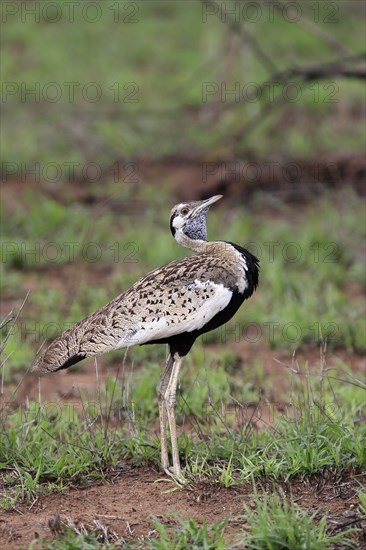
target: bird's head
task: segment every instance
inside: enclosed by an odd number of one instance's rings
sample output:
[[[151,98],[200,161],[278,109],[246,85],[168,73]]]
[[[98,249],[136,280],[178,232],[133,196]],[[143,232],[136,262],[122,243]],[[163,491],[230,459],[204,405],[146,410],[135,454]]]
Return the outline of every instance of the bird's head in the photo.
[[[215,202],[222,198],[222,195],[216,195],[208,199],[201,201],[192,201],[184,203],[181,203],[173,207],[171,211],[170,224],[171,231],[175,239],[184,246],[192,247],[188,244],[192,241],[206,241],[207,236],[206,231],[206,215],[211,205]]]

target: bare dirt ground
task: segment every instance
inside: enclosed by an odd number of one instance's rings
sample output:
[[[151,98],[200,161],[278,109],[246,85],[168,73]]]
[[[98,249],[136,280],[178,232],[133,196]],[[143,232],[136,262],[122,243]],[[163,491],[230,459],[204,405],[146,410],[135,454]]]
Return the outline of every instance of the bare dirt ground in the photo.
[[[126,465],[118,472],[112,473],[108,484],[93,483],[89,488],[69,488],[62,493],[40,496],[29,506],[17,505],[12,512],[0,514],[0,539],[3,548],[11,550],[28,545],[35,537],[50,540],[54,538],[59,514],[60,522],[81,530],[83,526],[90,530],[99,522],[106,527],[111,538],[116,534],[126,540],[132,539],[142,541],[157,534],[153,524],[153,516],[163,523],[179,525],[178,518],[185,519],[193,517],[199,522],[211,523],[229,517],[227,531],[228,546],[240,541],[242,530],[246,524],[244,504],[255,508],[250,482],[234,488],[226,489],[212,481],[202,481],[180,489],[151,467],[130,468]],[[305,481],[299,480],[280,484],[284,494],[292,497],[296,503],[308,509],[310,514],[317,511],[319,518],[327,514],[330,529],[335,533],[353,526],[362,527],[365,533],[357,535],[360,546],[366,541],[366,521],[361,519],[357,508],[358,500],[356,496],[361,484],[366,482],[366,476],[357,476],[350,473],[341,478],[316,476]]]

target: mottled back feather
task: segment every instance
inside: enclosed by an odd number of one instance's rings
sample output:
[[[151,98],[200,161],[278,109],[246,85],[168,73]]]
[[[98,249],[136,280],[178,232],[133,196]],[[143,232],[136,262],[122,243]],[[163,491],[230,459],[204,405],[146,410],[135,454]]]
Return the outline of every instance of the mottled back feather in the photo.
[[[109,303],[62,333],[36,362],[32,370],[40,372],[49,372],[68,367],[89,356],[99,355],[123,347],[156,342],[170,343],[171,351],[176,350],[181,354],[187,353],[197,336],[229,320],[245,298],[251,295],[258,282],[258,260],[247,251],[236,245],[224,242],[205,242],[206,232],[205,218],[209,205],[220,197],[215,196],[205,201],[180,204],[172,210],[171,227],[178,242],[200,254],[174,261],[149,273]]]

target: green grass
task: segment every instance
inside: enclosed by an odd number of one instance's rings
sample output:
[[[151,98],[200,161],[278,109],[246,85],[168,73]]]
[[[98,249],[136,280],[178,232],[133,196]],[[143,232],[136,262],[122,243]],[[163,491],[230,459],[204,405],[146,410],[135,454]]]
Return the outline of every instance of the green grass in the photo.
[[[217,522],[211,525],[198,525],[196,521],[192,519],[187,521],[179,520],[179,525],[169,529],[155,518],[154,525],[160,536],[159,539],[150,542],[150,548],[157,550],[168,550],[172,548],[179,550],[183,550],[187,548],[194,550],[198,550],[204,548],[208,550],[223,550],[227,547],[227,543],[223,537],[227,521],[223,520]]]
[[[36,544],[42,543],[42,547],[46,550],[77,550],[81,548],[88,550],[103,548],[114,550],[121,548],[128,550],[138,550],[142,549],[157,550],[169,550],[173,548],[177,550],[183,550],[187,548],[194,550],[223,550],[227,549],[224,533],[227,521],[223,520],[216,522],[211,525],[200,525],[193,519],[187,521],[177,520],[179,525],[166,525],[153,518],[153,524],[154,528],[151,535],[141,542],[130,540],[126,537],[120,537],[101,524],[99,529],[93,528],[87,529],[84,525],[82,530],[76,526],[70,527],[60,524],[60,532],[52,542],[36,540],[30,545],[29,550],[33,549]]]
[[[317,512],[309,515],[307,511],[292,502],[288,502],[277,494],[271,495],[265,494],[261,497],[256,493],[256,511],[245,505],[246,518],[249,524],[249,534],[244,538],[250,550],[300,550],[304,549],[323,550],[330,548],[333,543],[340,542],[343,548],[347,547],[352,548],[354,544],[346,537],[355,530],[351,530],[330,537],[327,533],[327,519],[325,515],[315,523]]]
[[[341,472],[353,467],[362,472],[366,465],[366,457],[364,449],[365,428],[350,420],[344,421],[321,418],[313,421],[292,422],[287,420],[276,424],[273,429],[261,432],[257,435],[247,428],[239,431],[215,433],[211,427],[210,436],[207,443],[201,443],[193,446],[182,438],[182,455],[187,459],[188,469],[195,475],[214,476],[215,472],[226,487],[247,479],[252,475],[269,477],[275,479],[288,479],[296,475],[310,475],[329,469]],[[203,426],[201,432],[206,433]]]
[[[219,479],[222,485],[229,487],[252,477],[286,480],[297,475],[312,475],[328,469],[340,473],[348,470],[361,471],[366,468],[364,409],[363,405],[365,390],[360,381],[356,387],[329,379],[324,372],[319,383],[319,374],[294,392],[289,410],[276,420],[273,427],[258,432],[252,427],[248,410],[243,425],[234,428],[232,412],[226,414],[232,401],[232,395],[215,393],[219,385],[214,379],[209,404],[205,393],[186,387],[183,395],[179,400],[177,411],[179,423],[187,414],[199,438],[194,443],[189,435],[182,435],[179,440],[180,453],[189,480],[208,478]],[[146,378],[136,378],[122,383],[111,380],[100,391],[100,396],[91,402],[84,398],[79,410],[72,404],[30,402],[26,408],[20,407],[14,412],[5,408],[2,412],[1,468],[6,470],[4,481],[9,490],[1,502],[6,509],[17,500],[29,500],[40,491],[61,490],[70,483],[91,483],[94,478],[104,479],[122,457],[130,459],[137,464],[148,461],[160,462],[160,446],[150,427],[157,417],[155,391],[155,381],[146,387]],[[258,401],[258,412],[271,405],[263,401]],[[133,422],[134,437],[128,428],[129,422]],[[248,402],[235,402],[244,409]],[[188,372],[181,382],[187,384]],[[110,422],[117,422],[117,427],[112,429]]]
[[[363,516],[366,517],[366,492],[364,491],[360,491],[358,494],[360,505],[359,503],[359,508]]]
[[[60,523],[59,531],[54,539],[50,541],[39,539],[34,539],[27,549],[32,550],[38,549],[40,544],[42,544],[42,549],[47,550],[78,550],[81,548],[84,550],[98,550],[102,548],[108,548],[108,550],[116,550],[122,548],[136,550],[143,547],[136,545],[127,543],[123,537],[116,537],[114,533],[109,533],[108,528],[101,524],[99,528],[93,528],[87,529],[83,525],[81,529],[75,526],[69,527]],[[111,542],[113,540],[116,542]]]
[[[245,521],[248,526],[244,536],[236,536],[235,546],[245,544],[249,550],[301,550],[305,548],[313,550],[325,550],[331,547],[335,543],[341,543],[343,548],[353,547],[352,542],[348,537],[356,529],[350,529],[345,532],[332,536],[327,533],[326,516],[321,517],[320,521],[316,521],[317,512],[309,516],[305,510],[293,503],[280,498],[277,494],[270,496],[264,493],[260,498],[255,489],[256,511],[245,505]],[[120,537],[101,524],[100,529],[69,527],[60,523],[59,532],[52,542],[37,540],[34,544],[42,543],[46,550],[76,549],[94,550],[102,547],[112,550],[123,547],[127,550],[138,550],[143,548],[150,550],[184,550],[188,547],[192,550],[225,550],[228,546],[228,538],[225,532],[227,525],[227,518],[209,525],[205,524],[200,525],[194,519],[186,520],[176,518],[175,522],[170,521],[162,523],[157,518],[153,518],[154,534],[140,542]],[[28,549],[34,548],[33,543]]]
[[[111,467],[116,456],[115,450],[117,443],[115,439],[116,433],[111,431],[107,434],[102,428],[93,429],[90,417],[84,423],[77,418],[75,409],[71,406],[62,407],[54,403],[39,407],[38,403],[31,402],[28,409],[21,409],[14,413],[7,415],[3,429],[3,435],[1,443],[1,457],[0,468],[11,467],[13,473],[5,476],[5,483],[15,488],[10,498],[5,496],[2,503],[6,507],[19,498],[29,501],[35,493],[53,490],[61,490],[72,480],[85,484],[90,483],[92,479],[103,478],[107,465]]]

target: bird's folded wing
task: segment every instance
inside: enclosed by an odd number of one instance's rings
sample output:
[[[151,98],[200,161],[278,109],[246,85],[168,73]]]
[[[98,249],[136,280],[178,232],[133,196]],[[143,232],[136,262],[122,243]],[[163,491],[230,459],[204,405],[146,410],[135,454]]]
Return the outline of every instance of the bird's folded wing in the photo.
[[[127,291],[118,296],[108,304],[78,322],[54,340],[34,365],[33,370],[41,372],[48,372],[68,367],[86,357],[98,355],[123,347],[127,347],[194,331],[200,329],[229,304],[233,293],[228,286],[212,280],[209,262],[205,258],[189,257],[158,269],[141,279]],[[198,270],[200,275],[196,279]]]
[[[201,329],[205,325],[217,314],[228,305],[232,297],[232,291],[223,285],[208,280],[204,281],[197,280],[177,287],[164,288],[160,291],[156,289],[153,297],[140,298],[135,305],[135,309],[131,311],[129,327],[116,344],[117,348],[146,343],[152,340],[156,340]]]

